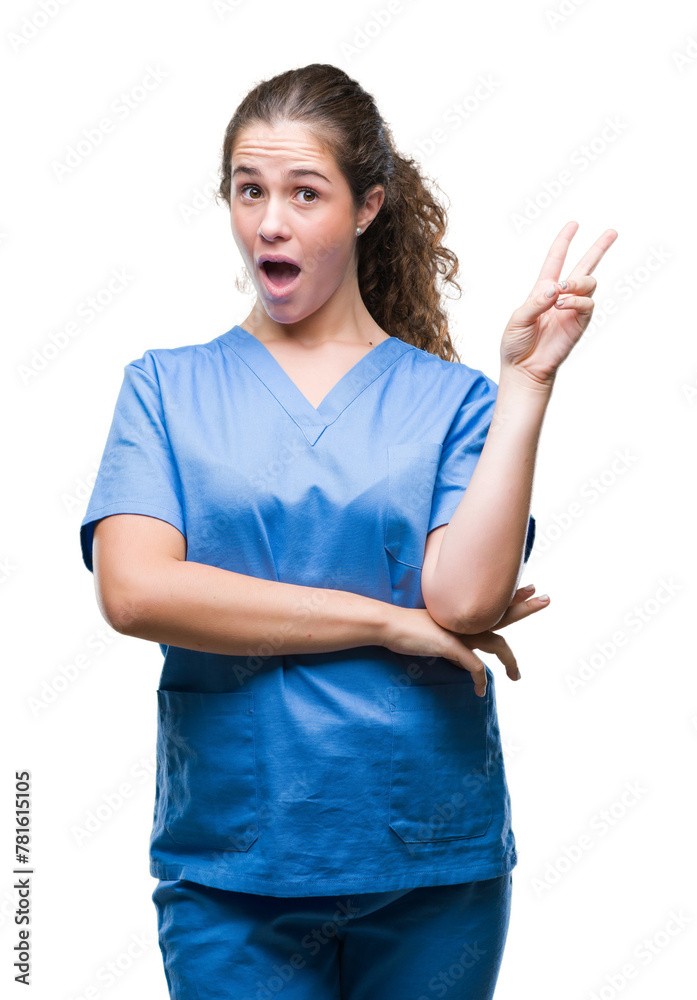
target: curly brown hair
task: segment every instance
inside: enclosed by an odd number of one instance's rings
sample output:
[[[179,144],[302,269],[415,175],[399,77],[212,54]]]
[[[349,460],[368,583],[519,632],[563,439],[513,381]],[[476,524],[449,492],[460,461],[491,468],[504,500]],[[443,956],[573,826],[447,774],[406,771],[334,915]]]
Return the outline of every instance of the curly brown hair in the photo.
[[[446,212],[430,191],[416,161],[397,152],[388,126],[381,116],[372,96],[342,70],[331,64],[312,63],[301,68],[288,70],[258,84],[242,99],[226,129],[221,156],[219,188],[214,199],[222,198],[230,208],[232,150],[243,129],[260,123],[275,124],[285,120],[302,124],[332,155],[349,186],[356,211],[373,185],[383,185],[386,195],[378,213],[357,244],[357,279],[362,300],[375,322],[388,333],[448,361],[460,361],[449,334],[447,313],[441,308],[442,291],[438,286],[438,276],[462,293],[455,278],[460,269],[455,253],[441,244],[447,225]]]

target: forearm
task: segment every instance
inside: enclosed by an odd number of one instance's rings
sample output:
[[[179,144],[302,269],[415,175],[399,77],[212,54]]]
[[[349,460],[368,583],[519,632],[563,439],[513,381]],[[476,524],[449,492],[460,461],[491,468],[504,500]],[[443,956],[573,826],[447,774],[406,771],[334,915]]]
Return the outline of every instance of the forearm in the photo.
[[[282,654],[327,652],[366,645],[382,644],[383,632],[391,606],[381,601],[346,591],[296,585],[256,578],[205,564],[164,557],[146,574],[141,574],[137,593],[129,602],[129,618],[120,622],[118,630],[126,634],[168,645],[217,654],[265,656]]]
[[[432,618],[453,631],[470,633],[485,630],[499,621],[511,601],[521,574],[529,518],[534,468],[540,432],[552,388],[529,385],[504,370],[501,374],[491,426],[470,482],[444,533],[426,603]]]

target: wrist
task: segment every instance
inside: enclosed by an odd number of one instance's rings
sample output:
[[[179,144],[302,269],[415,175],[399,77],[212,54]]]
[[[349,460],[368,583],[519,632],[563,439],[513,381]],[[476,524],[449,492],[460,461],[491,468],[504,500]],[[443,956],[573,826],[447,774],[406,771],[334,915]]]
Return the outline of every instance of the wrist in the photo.
[[[545,379],[539,379],[506,363],[502,363],[500,368],[499,389],[503,386],[512,390],[535,397],[544,397],[549,398],[553,389],[556,373]]]
[[[377,645],[387,647],[394,633],[395,623],[395,618],[399,610],[398,606],[376,599],[369,598],[370,604],[366,644]]]

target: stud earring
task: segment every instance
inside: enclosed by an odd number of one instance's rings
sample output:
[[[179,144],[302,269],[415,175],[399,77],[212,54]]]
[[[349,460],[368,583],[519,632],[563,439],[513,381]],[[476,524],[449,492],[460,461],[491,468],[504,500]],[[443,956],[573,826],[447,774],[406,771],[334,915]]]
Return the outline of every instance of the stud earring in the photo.
[[[363,230],[359,227],[356,230],[356,235],[360,235],[361,234]]]

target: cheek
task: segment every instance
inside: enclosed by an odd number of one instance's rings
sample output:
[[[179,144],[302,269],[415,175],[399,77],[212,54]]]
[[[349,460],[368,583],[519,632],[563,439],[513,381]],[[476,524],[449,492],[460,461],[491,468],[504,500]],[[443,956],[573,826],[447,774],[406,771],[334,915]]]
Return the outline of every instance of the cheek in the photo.
[[[233,233],[240,233],[243,228],[243,216],[240,215],[236,203],[233,203],[230,211],[231,226]]]
[[[246,213],[235,212],[234,206],[230,213],[230,221],[233,238],[240,252],[244,255],[251,253],[255,238],[255,227],[252,221]]]
[[[346,243],[346,226],[328,227],[324,228],[319,238],[314,238],[310,251],[306,257],[306,270],[314,273],[321,272],[327,275],[343,273],[351,256],[352,247]]]

